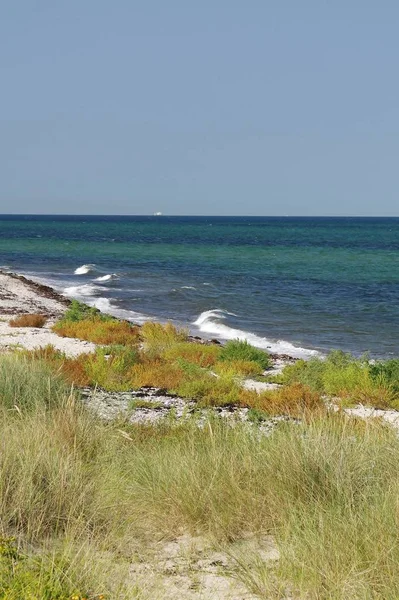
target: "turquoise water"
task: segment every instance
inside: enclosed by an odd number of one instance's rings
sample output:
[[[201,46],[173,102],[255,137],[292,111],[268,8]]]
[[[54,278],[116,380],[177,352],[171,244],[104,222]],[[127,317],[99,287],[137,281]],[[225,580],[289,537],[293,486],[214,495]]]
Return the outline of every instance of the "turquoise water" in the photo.
[[[148,318],[168,319],[189,326],[194,333],[218,338],[245,337],[259,346],[297,355],[309,355],[312,350],[324,351],[337,347],[358,354],[368,351],[374,356],[398,355],[399,323],[399,219],[191,217],[108,217],[0,216],[0,265],[47,282],[69,295],[83,299],[115,314],[141,322]],[[80,275],[74,272],[85,264]]]

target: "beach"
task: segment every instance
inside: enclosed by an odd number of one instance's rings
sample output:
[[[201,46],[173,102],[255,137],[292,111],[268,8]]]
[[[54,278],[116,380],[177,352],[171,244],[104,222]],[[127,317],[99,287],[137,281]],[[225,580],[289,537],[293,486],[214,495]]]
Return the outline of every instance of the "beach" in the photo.
[[[23,348],[30,350],[51,345],[63,352],[68,356],[76,356],[85,352],[91,352],[95,349],[95,345],[86,341],[61,337],[51,331],[51,327],[57,319],[63,315],[70,304],[70,300],[64,297],[48,286],[39,284],[17,274],[0,272],[0,350],[12,350],[18,348]],[[42,328],[30,327],[17,328],[8,326],[9,321],[15,316],[35,313],[43,315],[48,319]]]

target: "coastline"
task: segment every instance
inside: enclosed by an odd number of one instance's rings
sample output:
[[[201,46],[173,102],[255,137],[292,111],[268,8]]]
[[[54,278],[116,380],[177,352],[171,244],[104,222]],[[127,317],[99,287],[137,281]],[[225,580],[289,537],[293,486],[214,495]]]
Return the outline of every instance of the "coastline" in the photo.
[[[0,348],[12,348],[19,344],[27,349],[31,349],[50,344],[70,355],[76,355],[80,352],[92,352],[95,348],[95,344],[71,338],[62,338],[52,332],[49,327],[65,312],[72,302],[72,298],[62,294],[51,286],[32,280],[21,274],[0,269]],[[36,312],[45,315],[48,320],[43,328],[25,327],[23,333],[18,333],[17,329],[7,326],[4,321],[18,315],[29,313]],[[278,369],[288,363],[299,359],[288,354],[283,354],[268,352],[271,359]],[[222,344],[225,342],[213,337],[207,338],[196,335],[189,335],[190,340],[207,344]],[[118,320],[122,321],[126,319],[113,315]],[[6,339],[12,336],[12,340],[9,344]],[[140,324],[132,322],[140,328]],[[105,311],[98,308],[101,313]]]
[[[50,345],[63,352],[68,356],[76,356],[82,353],[87,353],[95,351],[95,344],[81,340],[69,338],[63,338],[54,333],[51,328],[55,321],[62,316],[72,302],[50,287],[33,281],[19,274],[0,271],[0,349],[4,351],[23,348],[29,350]],[[34,314],[35,312],[46,317],[46,322],[43,327],[10,327],[9,322],[13,317],[25,314]]]

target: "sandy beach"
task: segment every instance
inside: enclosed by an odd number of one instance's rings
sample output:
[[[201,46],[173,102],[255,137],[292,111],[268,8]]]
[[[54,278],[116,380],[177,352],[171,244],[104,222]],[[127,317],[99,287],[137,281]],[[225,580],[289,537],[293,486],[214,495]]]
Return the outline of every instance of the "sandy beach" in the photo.
[[[61,337],[51,331],[51,326],[66,310],[71,302],[51,288],[37,283],[17,274],[0,272],[0,350],[8,350],[18,348],[25,348],[29,350],[50,345],[63,352],[68,356],[75,356],[85,352],[93,352],[95,344],[81,340]],[[10,327],[9,322],[14,316],[36,313],[47,316],[47,320],[43,328],[27,327]]]

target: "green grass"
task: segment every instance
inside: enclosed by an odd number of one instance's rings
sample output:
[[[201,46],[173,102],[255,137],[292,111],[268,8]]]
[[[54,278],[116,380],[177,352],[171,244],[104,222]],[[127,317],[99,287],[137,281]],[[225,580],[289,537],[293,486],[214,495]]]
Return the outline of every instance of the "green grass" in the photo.
[[[237,340],[229,340],[222,348],[220,355],[220,360],[225,361],[251,361],[256,363],[264,370],[271,366],[269,357],[267,353],[253,346],[246,341]]]
[[[271,379],[283,384],[301,383],[322,394],[343,399],[345,404],[355,404],[359,402],[379,408],[399,408],[399,361],[395,360],[370,364],[368,357],[362,357],[358,359],[349,354],[338,351],[333,351],[325,359],[319,358],[313,358],[308,361],[300,360],[291,365],[286,366],[282,374]]]
[[[42,407],[55,407],[70,393],[70,387],[60,376],[55,374],[49,365],[43,360],[32,361],[23,355],[20,356],[16,354],[5,354],[0,356],[0,402],[2,407],[12,411],[18,412],[38,409]]]
[[[141,598],[138,586],[127,575],[134,552],[147,557],[149,545],[181,535],[203,536],[228,552],[232,543],[252,537],[273,535],[282,558],[271,564],[260,559],[250,568],[247,555],[237,556],[234,575],[247,583],[260,599],[290,596],[294,598],[341,599],[375,598],[394,599],[399,597],[399,517],[397,500],[399,491],[399,440],[395,432],[377,422],[360,421],[340,414],[307,415],[301,424],[282,423],[270,437],[259,435],[257,428],[238,424],[233,427],[211,417],[201,429],[195,420],[157,426],[136,426],[121,421],[106,424],[85,410],[40,360],[27,362],[23,356],[1,356],[0,361],[0,383],[8,392],[0,396],[0,522],[5,550],[0,557],[0,598],[20,600],[35,598],[66,600],[73,594],[93,596],[103,594],[109,599]],[[18,403],[27,409],[13,410],[11,400]],[[258,410],[253,420],[260,421],[266,416]],[[15,544],[6,540],[13,534],[16,538]],[[32,390],[36,401],[27,401]],[[50,390],[41,402],[37,399]]]

